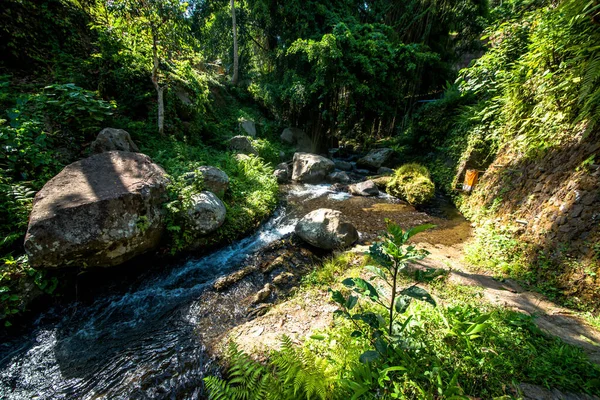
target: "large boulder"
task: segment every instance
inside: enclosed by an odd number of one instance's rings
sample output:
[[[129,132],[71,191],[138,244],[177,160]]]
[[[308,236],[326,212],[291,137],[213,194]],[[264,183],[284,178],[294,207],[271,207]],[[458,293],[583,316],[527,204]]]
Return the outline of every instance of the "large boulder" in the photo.
[[[315,150],[313,143],[309,136],[302,130],[297,128],[285,128],[279,138],[285,143],[294,146],[297,152],[307,152],[309,153]]]
[[[303,217],[296,225],[295,231],[298,236],[308,243],[316,247],[328,250],[343,248],[351,245],[359,239],[357,229],[350,223],[344,220],[342,213],[336,210],[322,208],[313,211]]]
[[[36,194],[24,246],[32,266],[50,268],[66,266],[114,266],[158,246],[164,227],[162,209],[162,204],[166,199],[166,188],[168,180],[163,169],[152,162],[148,156],[138,153],[111,151],[92,156],[69,165],[53,178]]]
[[[198,175],[202,176],[203,187],[207,190],[216,194],[220,197],[223,197],[225,192],[229,189],[229,178],[227,174],[218,168],[211,166],[202,166],[195,170],[184,175],[186,181],[190,182],[195,180]]]
[[[332,161],[324,157],[318,155],[306,153],[294,153],[293,164],[292,180],[305,183],[320,183],[324,182],[328,174],[334,171],[335,167]]]
[[[254,146],[249,138],[245,136],[238,135],[230,139],[229,143],[229,147],[233,150],[239,153],[246,154],[253,154],[258,155],[258,152]]]
[[[194,231],[203,235],[215,231],[224,223],[226,215],[226,208],[224,204],[217,195],[209,191],[203,191],[192,196],[190,205],[185,211],[185,216],[189,227]]]
[[[385,165],[392,159],[394,152],[391,148],[382,148],[380,149],[375,149],[370,151],[366,156],[362,158],[357,161],[357,165],[360,167],[376,170]]]
[[[99,132],[97,137],[91,145],[91,153],[101,153],[109,151],[116,151],[139,152],[138,148],[132,140],[129,133],[123,129],[106,128]]]
[[[351,194],[359,196],[375,196],[379,194],[379,190],[376,184],[371,180],[366,181],[355,184],[349,186],[349,190]]]
[[[242,120],[239,124],[240,131],[244,134],[245,134],[253,138],[257,137],[256,136],[256,127],[255,122],[254,122],[250,120]]]

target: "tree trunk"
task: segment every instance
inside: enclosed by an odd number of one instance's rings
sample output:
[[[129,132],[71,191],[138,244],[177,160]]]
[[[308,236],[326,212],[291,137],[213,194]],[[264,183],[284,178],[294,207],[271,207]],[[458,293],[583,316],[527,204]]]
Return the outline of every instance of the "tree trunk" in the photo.
[[[154,86],[157,92],[158,110],[158,130],[160,135],[164,135],[164,89],[166,88],[160,86],[158,74],[159,74],[159,61],[157,45],[157,37],[156,32],[154,28],[152,28],[153,44],[153,65],[152,74],[151,78]]]
[[[236,17],[235,4],[235,0],[230,0],[231,8],[232,20],[233,42],[233,69],[232,84],[237,86],[238,80],[238,67],[239,69],[238,60],[238,51],[237,32]]]

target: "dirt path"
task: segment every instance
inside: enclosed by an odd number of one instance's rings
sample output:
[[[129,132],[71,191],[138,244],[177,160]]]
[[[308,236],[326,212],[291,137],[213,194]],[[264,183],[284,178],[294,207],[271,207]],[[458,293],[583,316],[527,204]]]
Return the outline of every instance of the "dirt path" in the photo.
[[[484,273],[472,273],[462,262],[462,245],[447,246],[422,243],[423,247],[430,251],[431,255],[421,262],[421,266],[431,268],[442,268],[450,271],[448,281],[466,285],[482,287],[484,296],[490,303],[508,308],[530,315],[535,316],[534,321],[538,327],[552,335],[559,337],[567,343],[581,347],[588,355],[591,361],[600,364],[600,332],[589,325],[582,319],[569,310],[559,306],[549,301],[541,294],[527,291],[514,281],[507,279],[501,282]]]

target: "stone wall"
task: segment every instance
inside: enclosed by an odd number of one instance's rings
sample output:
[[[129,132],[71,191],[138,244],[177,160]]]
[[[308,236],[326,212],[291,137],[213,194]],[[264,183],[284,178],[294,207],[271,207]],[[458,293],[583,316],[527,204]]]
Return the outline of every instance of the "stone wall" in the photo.
[[[483,220],[505,230],[512,231],[516,237],[530,245],[536,254],[564,263],[566,259],[571,260],[576,267],[562,265],[561,273],[565,275],[563,280],[571,286],[584,279],[587,286],[600,284],[600,225],[600,134],[596,133],[583,138],[574,138],[569,142],[551,149],[535,157],[526,157],[508,146],[499,153],[483,175],[473,193],[464,199],[464,208],[483,215],[482,210],[488,211]]]

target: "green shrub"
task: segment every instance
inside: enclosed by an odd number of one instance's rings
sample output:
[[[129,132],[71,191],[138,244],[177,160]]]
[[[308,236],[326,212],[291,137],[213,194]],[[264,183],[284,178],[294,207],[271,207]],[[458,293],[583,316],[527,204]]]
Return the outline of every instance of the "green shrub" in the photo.
[[[396,170],[391,180],[387,186],[388,193],[403,199],[414,205],[419,205],[427,202],[432,199],[435,193],[435,186],[426,167],[415,163],[410,163],[402,166]]]

